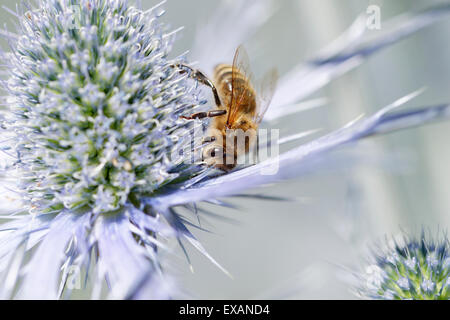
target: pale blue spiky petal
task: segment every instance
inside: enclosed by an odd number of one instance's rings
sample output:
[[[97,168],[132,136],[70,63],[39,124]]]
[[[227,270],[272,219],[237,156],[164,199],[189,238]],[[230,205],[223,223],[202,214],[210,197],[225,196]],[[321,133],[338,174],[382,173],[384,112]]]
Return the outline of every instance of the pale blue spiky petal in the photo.
[[[367,19],[364,15],[356,20],[348,30],[332,45],[322,50],[318,57],[313,58],[307,63],[301,64],[285,75],[281,77],[278,88],[275,94],[270,107],[265,116],[266,121],[274,120],[289,113],[290,105],[305,98],[326,85],[336,78],[362,64],[365,59],[411,35],[447,17],[450,13],[450,5],[444,4],[416,13],[410,13],[395,17],[383,23],[383,29],[370,34],[367,28]],[[280,114],[279,108],[286,110]]]
[[[38,297],[41,299],[58,299],[57,292],[59,280],[60,269],[65,257],[65,250],[77,227],[77,221],[80,217],[70,214],[61,213],[49,224],[49,231],[40,243],[39,247],[34,253],[30,262],[26,268],[27,271],[25,276],[24,283],[19,292],[18,298],[23,299],[35,299]]]
[[[210,199],[212,194],[216,197],[223,197],[238,194],[244,190],[269,183],[298,176],[315,170],[315,163],[330,164],[327,158],[334,149],[355,142],[369,136],[383,134],[398,130],[425,124],[432,121],[443,120],[450,117],[450,105],[445,104],[436,106],[404,111],[392,112],[392,106],[383,109],[374,115],[361,121],[357,122],[312,141],[295,148],[276,157],[218,178],[208,180],[193,187],[176,191],[171,194],[153,198],[149,200],[154,206],[163,208]],[[270,168],[279,168],[275,174],[263,174],[274,170]]]

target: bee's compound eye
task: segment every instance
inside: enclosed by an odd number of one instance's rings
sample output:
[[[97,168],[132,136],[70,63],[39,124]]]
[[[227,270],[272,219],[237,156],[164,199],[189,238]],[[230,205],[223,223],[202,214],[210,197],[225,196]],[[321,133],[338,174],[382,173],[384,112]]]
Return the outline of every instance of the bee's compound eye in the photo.
[[[210,143],[216,141],[216,137],[212,136],[208,137],[207,137],[203,139],[203,143]]]
[[[210,148],[206,148],[204,152],[204,157],[207,158],[221,158],[223,155],[223,148],[219,146],[211,146]]]
[[[218,156],[222,155],[223,151],[222,152],[222,148],[217,147],[210,149],[210,156],[214,158],[217,156]]]

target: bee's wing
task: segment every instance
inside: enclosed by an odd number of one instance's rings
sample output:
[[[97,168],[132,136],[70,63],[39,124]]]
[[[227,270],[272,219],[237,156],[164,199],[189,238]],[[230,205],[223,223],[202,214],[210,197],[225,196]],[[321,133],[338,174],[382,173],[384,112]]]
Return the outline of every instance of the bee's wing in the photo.
[[[265,74],[261,82],[261,86],[257,92],[257,109],[254,121],[258,124],[261,122],[269,106],[277,86],[278,78],[278,73],[276,69],[272,69]]]
[[[233,60],[232,71],[232,85],[231,102],[229,107],[228,114],[227,124],[231,124],[236,120],[236,116],[239,114],[239,110],[238,110],[242,100],[251,92],[248,91],[252,89],[245,85],[239,85],[239,82],[245,81],[251,83],[253,76],[250,68],[250,64],[248,55],[244,47],[241,44],[237,49]],[[242,78],[244,75],[245,79]]]

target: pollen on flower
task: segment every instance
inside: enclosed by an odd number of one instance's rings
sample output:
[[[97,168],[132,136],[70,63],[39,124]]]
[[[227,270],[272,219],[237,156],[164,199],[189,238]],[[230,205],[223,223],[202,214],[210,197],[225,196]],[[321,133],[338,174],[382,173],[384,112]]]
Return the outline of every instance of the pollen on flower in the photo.
[[[402,245],[392,240],[391,245],[387,244],[381,251],[378,250],[371,258],[374,264],[367,269],[362,279],[363,283],[359,286],[359,292],[362,296],[375,299],[450,299],[450,267],[448,262],[450,258],[450,247],[448,239],[445,235],[439,235],[439,238],[434,239],[423,232],[420,238],[413,238],[405,235]],[[374,270],[378,270],[375,278]]]
[[[22,32],[10,56],[10,76],[7,84],[9,107],[3,114],[2,128],[14,136],[9,147],[18,157],[9,167],[19,170],[19,191],[23,193],[25,202],[43,212],[66,209],[83,209],[90,212],[99,213],[115,210],[125,205],[131,195],[136,200],[143,194],[148,195],[184,175],[178,164],[170,161],[167,156],[172,150],[183,147],[178,138],[188,124],[179,121],[179,114],[186,109],[200,106],[196,86],[173,68],[174,62],[168,58],[173,39],[158,20],[159,16],[151,11],[144,12],[129,5],[124,0],[81,0],[77,6],[68,0],[42,1],[40,7],[29,11],[20,18]],[[198,172],[190,170],[188,177],[195,176]]]

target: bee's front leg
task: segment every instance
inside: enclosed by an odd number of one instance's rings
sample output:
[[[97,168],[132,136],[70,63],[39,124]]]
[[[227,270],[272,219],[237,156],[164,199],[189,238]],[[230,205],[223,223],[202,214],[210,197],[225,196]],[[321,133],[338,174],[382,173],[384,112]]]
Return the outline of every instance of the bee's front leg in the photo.
[[[202,72],[187,65],[182,63],[176,63],[178,64],[171,65],[171,67],[176,68],[180,70],[179,72],[183,74],[184,73],[188,73],[190,77],[211,88],[211,89],[213,93],[216,105],[219,107],[222,105],[216,88],[212,81],[203,73]]]

